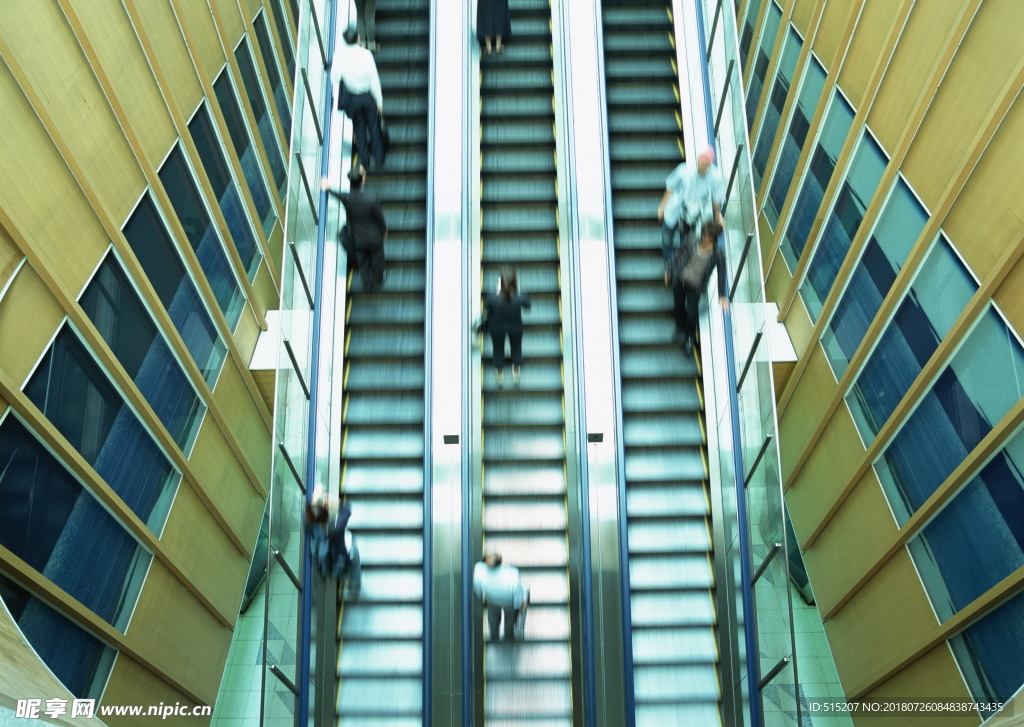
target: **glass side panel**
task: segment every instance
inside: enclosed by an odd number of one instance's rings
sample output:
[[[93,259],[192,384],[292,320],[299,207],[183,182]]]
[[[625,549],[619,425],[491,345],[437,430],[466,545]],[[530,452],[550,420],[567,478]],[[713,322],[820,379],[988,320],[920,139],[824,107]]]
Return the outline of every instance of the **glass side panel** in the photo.
[[[746,112],[748,128],[752,127],[754,118],[769,65],[771,55],[782,17],[782,11],[778,4],[773,0],[769,6],[766,16],[765,22],[746,93]]]
[[[987,704],[1008,702],[1024,682],[1024,659],[1020,658],[1024,651],[1024,591],[999,606],[949,641],[972,695],[977,702]],[[995,710],[987,709],[981,712],[983,719],[991,716]]]
[[[777,132],[778,126],[788,95],[793,75],[802,45],[802,40],[794,28],[790,26],[775,82],[762,119],[752,164],[752,169],[755,190],[759,188]]]
[[[288,76],[293,79],[295,78],[295,62],[294,55],[291,44],[293,40],[287,16],[280,2],[271,2],[266,4],[273,18],[282,45],[282,49],[288,70]]]
[[[744,18],[739,46],[741,74],[742,76],[742,69],[746,69],[746,63],[754,33],[754,24],[756,23],[761,4],[761,0],[749,0],[746,13]]]

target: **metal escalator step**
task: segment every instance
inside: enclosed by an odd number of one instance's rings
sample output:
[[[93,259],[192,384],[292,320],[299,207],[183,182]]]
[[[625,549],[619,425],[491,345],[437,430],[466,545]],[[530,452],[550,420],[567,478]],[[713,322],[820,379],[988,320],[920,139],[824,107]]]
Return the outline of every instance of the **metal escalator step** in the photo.
[[[376,641],[422,639],[422,628],[423,624],[422,609],[421,605],[386,605],[347,603],[344,608],[341,629],[341,636],[343,640],[358,639],[370,639]]]
[[[630,587],[632,591],[673,590],[702,588],[709,589],[713,587],[714,581],[710,562],[706,553],[678,556],[659,556],[631,555],[629,571],[630,579]]]
[[[635,697],[637,702],[652,703],[703,701],[715,702],[721,697],[716,666],[711,665],[648,666],[637,666],[634,671]]]
[[[398,17],[383,15],[376,19],[376,35],[382,46],[384,45],[383,38],[387,38],[390,45],[396,43],[400,40],[407,41],[415,41],[419,39],[428,37],[429,31],[429,18],[404,15]]]
[[[419,568],[396,568],[364,567],[362,575],[362,585],[359,597],[361,603],[423,603],[423,571]]]
[[[558,718],[539,718],[523,717],[525,718],[491,719],[487,719],[487,727],[571,727],[572,723],[570,717]]]
[[[663,275],[665,268],[664,256],[659,253],[645,254],[628,254],[616,256],[616,278],[621,281],[642,282],[663,284]]]
[[[426,180],[418,175],[404,178],[389,178],[386,184],[373,183],[372,190],[385,208],[385,214],[390,226],[391,222],[391,216],[387,211],[396,212],[393,207],[387,207],[391,204],[409,206],[415,201],[417,207],[422,207],[426,197]],[[425,128],[421,125],[405,125],[408,129],[425,132]],[[392,144],[397,145],[394,131],[392,131]],[[416,140],[415,145],[420,146],[424,140]]]
[[[338,677],[363,676],[385,676],[389,677],[418,676],[422,674],[423,668],[422,644],[417,641],[374,642],[354,641],[350,643],[345,643],[339,656],[337,673]]]
[[[428,111],[428,100],[425,93],[398,93],[387,95],[384,116],[390,123],[393,119],[404,118],[426,119]],[[388,155],[385,165],[385,170],[389,172],[393,171],[392,159],[394,155]],[[425,160],[425,150],[423,154]]]
[[[644,486],[631,486],[627,491],[627,512],[629,518],[659,517],[663,518],[679,516],[704,517],[710,515],[710,508],[703,484],[684,484],[665,486],[658,485]]]
[[[655,217],[648,220],[629,220],[615,223],[614,230],[616,248],[621,250],[650,249],[660,250],[661,240],[660,223]],[[666,174],[672,172],[669,167]]]
[[[667,164],[663,167],[636,164],[638,165],[616,165],[612,170],[611,178],[614,192],[638,190],[648,192],[655,200],[655,206],[659,203],[665,188],[667,175],[672,171],[672,164]],[[651,116],[658,118],[656,114]]]
[[[606,91],[606,96],[609,107],[616,106],[640,106],[673,108],[678,107],[679,101],[675,84],[661,81],[652,84],[626,83],[608,83]]]
[[[554,130],[553,126],[548,120],[520,120],[512,118],[506,121],[492,121],[485,124],[482,129],[481,140],[481,145],[513,145],[542,144],[550,146],[555,143]]]
[[[504,460],[543,460],[560,459],[565,456],[564,440],[562,427],[541,427],[537,427],[509,429],[507,428],[487,428],[484,433],[483,454],[485,461]]]
[[[560,289],[559,269],[557,265],[550,263],[521,264],[516,271],[519,290],[531,296],[531,304],[534,298],[538,298],[538,303],[547,302],[557,305],[557,295]],[[498,265],[485,265],[482,284],[482,292],[488,292],[496,291],[502,266]],[[523,311],[523,322],[533,321],[533,311],[532,307]]]
[[[411,237],[407,235],[398,233],[390,234],[385,244],[385,255],[388,263],[401,261],[406,262],[422,262],[425,258],[425,243],[422,236]],[[383,211],[387,216],[387,205]]]
[[[661,24],[671,31],[672,25],[667,6],[660,6],[646,7],[640,6],[618,7],[610,7],[606,5],[603,9],[602,17],[605,27],[614,26],[620,28],[627,26],[640,27],[653,31]]]
[[[666,54],[647,57],[620,57],[612,56],[606,59],[605,67],[606,71],[606,78],[617,80],[628,78],[647,81],[656,80],[668,80],[673,83],[679,75],[673,68],[671,55]]]
[[[708,524],[706,518],[675,518],[677,519],[653,521],[645,519],[641,520],[630,520],[628,527],[628,541],[630,554],[705,553],[712,548]]]
[[[388,390],[422,390],[424,385],[424,370],[422,360],[407,363],[385,360],[364,360],[353,362],[350,358],[346,371],[346,391],[367,390],[375,391]]]
[[[605,23],[604,44],[605,53],[610,57],[619,54],[635,54],[639,55],[670,54],[674,55],[675,51],[670,35],[670,28],[658,29],[641,33],[623,31],[622,27]]]
[[[383,76],[384,71],[391,67],[398,67],[402,68],[421,65],[425,68],[429,63],[429,43],[389,43],[385,45],[381,42],[381,49],[374,55],[379,74]],[[379,8],[378,15],[382,15]]]
[[[674,704],[636,704],[636,727],[721,727],[722,723],[719,706],[716,701],[703,701]]]
[[[422,233],[426,225],[426,210],[422,204],[414,205],[392,205],[388,210],[386,217],[389,233],[393,232],[398,233],[412,231],[418,231]]]
[[[379,715],[368,717],[362,716],[346,715],[338,719],[338,727],[383,727],[422,727],[423,721],[420,715],[408,717],[386,715]]]
[[[515,91],[532,92],[544,91],[554,88],[550,69],[529,67],[529,66],[517,68],[487,68],[481,71],[480,90],[481,96],[491,92]]]
[[[536,331],[527,331],[524,335],[522,344],[524,357],[527,361],[531,358],[550,358],[561,357],[561,339],[558,332]],[[492,342],[490,336],[486,336],[483,357],[489,360],[492,356]],[[525,378],[526,365],[524,365],[524,377]],[[510,351],[506,343],[506,352]],[[505,382],[510,385],[511,381]]]
[[[674,320],[667,316],[649,316],[641,314],[619,314],[619,337],[620,345],[624,347],[643,346],[667,346],[672,345],[672,339],[675,329]],[[652,253],[644,257],[651,257],[660,264],[662,260],[660,254]],[[624,259],[629,256],[624,255],[619,258]]]
[[[541,150],[529,148],[521,150],[481,151],[481,173],[524,174],[532,174],[541,173],[554,174],[555,168],[554,150],[552,146],[551,150]]]
[[[412,428],[393,425],[387,426],[349,426],[346,430],[342,448],[342,458],[349,459],[418,458],[423,456],[424,446],[422,425]]]
[[[485,122],[493,118],[507,118],[512,117],[521,119],[532,118],[546,118],[553,122],[554,116],[553,95],[543,93],[525,93],[520,95],[493,94],[481,96],[481,120]]]
[[[388,173],[410,173],[415,172],[421,174],[426,174],[427,157],[425,151],[408,150],[403,148],[387,155],[383,169]]]
[[[360,553],[360,557],[363,567],[380,566],[421,566],[423,561],[423,539],[422,534],[399,534],[395,533],[377,534],[370,532],[363,532],[355,540]]]
[[[346,397],[343,418],[344,425],[386,424],[390,423],[405,424],[422,423],[424,418],[424,404],[422,395],[414,393],[404,395],[388,394],[376,394],[364,392],[353,392]]]
[[[618,307],[620,312],[631,313],[635,312],[652,313],[671,313],[673,309],[673,298],[671,289],[665,287],[662,281],[654,280],[639,284],[620,284],[618,291]]]
[[[514,65],[519,67],[526,66],[544,66],[550,68],[551,64],[551,57],[550,42],[539,41],[535,39],[528,42],[518,42],[522,40],[517,38],[515,42],[505,46],[506,50],[502,56],[481,56],[481,66],[485,68],[492,67],[500,64],[504,66]]]
[[[483,529],[489,535],[500,532],[528,531],[532,532],[547,531],[564,531],[567,526],[567,516],[564,499],[557,499],[546,501],[535,498],[526,499],[516,498],[491,498],[485,504],[483,510]]]
[[[401,297],[397,295],[385,296],[353,296],[347,320],[349,326],[366,325],[393,324],[422,324],[425,319],[425,304],[421,296],[409,296]]]
[[[561,391],[563,387],[562,369],[560,361],[556,363],[543,360],[538,361],[527,361],[522,369],[519,391]],[[484,367],[483,390],[488,393],[498,391],[494,370],[491,363],[491,344],[489,336],[483,336],[486,343],[486,353],[481,361]],[[505,386],[514,391],[516,390],[512,385],[510,373],[506,372]]]
[[[555,235],[541,233],[525,235],[518,233],[514,235],[503,235],[499,233],[492,233],[485,238],[482,253],[482,260],[483,264],[494,263],[508,263],[521,264],[529,262],[558,262],[558,247]]]
[[[633,653],[634,663],[638,665],[710,663],[714,664],[718,658],[718,652],[714,631],[706,626],[697,627],[637,629],[633,631]]]
[[[530,394],[513,390],[506,392],[497,392],[486,397],[483,408],[483,423],[486,428],[505,425],[518,426],[533,426],[560,425],[564,423],[564,416],[562,396],[558,393],[541,393]]]
[[[524,585],[530,590],[530,603],[536,605],[567,605],[569,598],[569,586],[567,573],[564,568],[560,569],[523,569],[522,577]]]
[[[557,197],[553,177],[534,177],[526,178],[489,175],[483,179],[483,189],[480,201],[485,204],[526,203],[538,203],[557,204]]]
[[[524,633],[524,641],[529,642],[546,641],[567,642],[570,635],[569,613],[565,605],[550,606],[544,605],[533,605],[529,607]]]
[[[557,296],[543,296],[536,293],[534,288],[531,297],[532,308],[523,311],[524,325],[530,328],[541,326],[558,326],[562,317]],[[495,286],[488,281],[485,285],[484,290],[493,290]],[[492,278],[497,279],[497,272]],[[491,276],[485,276],[485,280]]]
[[[429,13],[430,5],[429,0],[379,0],[377,7],[377,17],[420,15],[425,15]]]
[[[414,89],[426,89],[428,75],[425,67],[419,68],[407,66],[403,68],[393,67],[387,67],[378,69],[382,89],[401,91],[408,91]]]
[[[566,487],[563,464],[531,463],[502,463],[485,467],[483,488],[485,496],[500,495],[563,495]]]
[[[714,607],[710,591],[681,591],[666,593],[651,592],[630,594],[632,622],[634,628],[681,626],[713,626],[716,622]]]
[[[700,411],[701,407],[696,386],[693,381],[680,381],[666,382],[662,381],[624,380],[623,385],[623,409],[627,416],[638,413],[673,411]],[[695,375],[695,366],[693,366],[693,375]]]
[[[492,720],[506,718],[547,718],[556,717],[569,718],[571,714],[571,696],[568,680],[562,680],[547,682],[506,680],[493,681],[489,679],[485,696],[485,710],[488,724],[492,724]]]
[[[537,13],[550,14],[550,5],[548,0],[509,0],[509,6],[511,13],[516,14],[529,13],[527,12]]]
[[[625,138],[618,140],[611,148],[611,159],[613,163],[623,161],[644,161],[654,159],[679,163],[683,160],[682,149],[680,143],[679,132],[674,132],[664,136],[652,136]]]
[[[337,713],[342,716],[342,724],[345,724],[345,717],[349,715],[380,716],[418,716],[422,708],[422,681],[418,678],[365,678],[349,677],[341,681],[341,686],[337,701]]]
[[[625,463],[626,477],[628,481],[658,482],[669,481],[699,481],[707,478],[707,473],[699,447],[682,449],[671,449],[633,450]]]
[[[557,231],[556,212],[556,207],[553,201],[549,203],[504,205],[499,207],[484,207],[482,211],[481,229],[482,233],[509,231]]]
[[[568,560],[567,545],[565,535],[537,535],[517,536],[509,534],[499,534],[485,537],[484,552],[497,552],[503,555],[504,562],[522,568],[566,567]]]
[[[675,413],[655,415],[627,415],[624,419],[623,440],[626,447],[670,447],[699,446],[704,443],[704,435],[696,413]]]
[[[515,14],[512,18],[511,37],[516,39],[516,41],[543,40],[551,37],[551,24],[550,17],[516,17]]]
[[[394,530],[423,528],[423,499],[411,499],[392,497],[369,499],[358,499],[350,497],[348,501],[352,513],[349,522],[349,528],[358,535],[363,531],[384,530]]]
[[[570,675],[570,657],[568,644],[546,643],[490,643],[485,651],[487,680],[522,680],[526,682],[539,679],[568,679]]]
[[[342,486],[346,494],[403,493],[421,493],[423,489],[423,467],[420,463],[402,464],[355,461],[344,462]]]
[[[686,355],[681,344],[670,348],[660,347],[656,349],[642,348],[623,351],[620,360],[620,364],[623,378],[693,377],[697,375],[697,367],[695,358],[691,355]],[[696,397],[696,387],[693,393]]]
[[[424,351],[424,336],[422,327],[408,328],[369,326],[350,329],[346,347],[346,352],[349,357],[423,356]],[[391,282],[390,275],[386,285]]]

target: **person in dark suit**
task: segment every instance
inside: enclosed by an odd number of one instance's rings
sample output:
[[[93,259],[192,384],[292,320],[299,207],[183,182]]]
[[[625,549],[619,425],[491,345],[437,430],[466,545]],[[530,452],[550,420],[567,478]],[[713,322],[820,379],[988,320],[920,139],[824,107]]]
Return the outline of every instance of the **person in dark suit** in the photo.
[[[724,253],[716,242],[723,229],[719,223],[712,221],[703,225],[701,239],[689,241],[681,247],[672,260],[672,271],[676,332],[672,341],[683,343],[686,354],[692,353],[697,324],[699,299],[707,288],[712,273],[717,267],[720,302],[723,309],[728,310],[729,303],[726,295],[726,270]]]
[[[477,7],[477,32],[478,38],[484,45],[484,53],[490,55],[492,51],[492,38],[496,40],[495,48],[499,54],[504,52],[503,39],[508,37],[511,32],[511,24],[508,0],[479,0]]]
[[[515,270],[509,266],[502,269],[498,293],[488,297],[485,303],[485,309],[487,313],[487,325],[493,342],[493,364],[495,368],[498,387],[502,387],[504,382],[505,346],[506,335],[510,343],[514,385],[518,387],[523,360],[522,349],[522,336],[523,332],[522,309],[532,307],[528,296],[518,293],[517,277]]]
[[[387,224],[382,212],[380,203],[375,194],[363,190],[366,177],[365,167],[361,165],[356,169],[352,169],[348,176],[350,183],[350,192],[344,193],[331,189],[327,177],[321,178],[321,188],[341,201],[346,211],[347,225],[352,236],[357,256],[357,263],[365,292],[373,292],[383,284],[386,271],[384,244],[388,231]]]

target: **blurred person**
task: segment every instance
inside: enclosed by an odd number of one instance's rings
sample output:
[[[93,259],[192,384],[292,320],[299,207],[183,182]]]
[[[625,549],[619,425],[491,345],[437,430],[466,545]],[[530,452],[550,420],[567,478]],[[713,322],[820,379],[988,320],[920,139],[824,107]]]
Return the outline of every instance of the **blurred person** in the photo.
[[[670,263],[674,254],[674,240],[678,233],[681,246],[685,245],[706,222],[713,221],[724,228],[724,221],[720,210],[725,200],[725,188],[721,173],[715,163],[715,153],[709,146],[698,155],[696,167],[685,162],[676,167],[666,180],[666,189],[658,209],[658,218],[662,223],[662,250],[665,263],[664,281],[667,286],[670,282]]]
[[[311,561],[321,577],[348,578],[344,598],[349,599],[356,598],[361,588],[361,564],[358,548],[348,527],[351,511],[337,496],[326,493],[321,485],[317,485],[305,510],[305,520],[310,533],[310,551]]]
[[[388,234],[388,227],[382,212],[380,203],[376,195],[365,190],[366,171],[364,166],[360,165],[349,172],[350,191],[346,193],[339,192],[331,188],[327,177],[322,177],[320,187],[341,201],[346,211],[347,220],[346,224],[351,235],[356,253],[358,267],[364,292],[373,292],[380,289],[386,276],[386,260],[383,246]]]
[[[521,368],[523,363],[522,344],[523,327],[522,309],[531,309],[529,297],[518,292],[517,275],[514,268],[506,266],[502,270],[497,294],[489,295],[485,303],[486,318],[493,345],[493,365],[495,369],[497,385],[502,389],[504,382],[505,348],[506,335],[510,344],[514,386],[518,387],[520,382]]]
[[[339,108],[353,121],[353,134],[360,163],[368,168],[382,165],[384,160],[384,150],[380,118],[383,111],[382,91],[378,72],[372,53],[368,50],[359,46],[360,35],[351,25],[343,34],[344,42],[334,56],[331,73]]]
[[[361,46],[366,48],[373,52],[377,52],[379,49],[375,39],[375,15],[377,0],[355,0],[356,11],[357,15],[357,29],[359,37],[365,41],[360,43]]]
[[[473,573],[473,589],[475,594],[484,601],[487,611],[490,639],[493,643],[499,640],[499,628],[504,611],[504,626],[503,639],[511,641],[516,640],[516,625],[519,619],[524,619],[529,600],[529,593],[522,585],[519,568],[503,564],[502,556],[498,553],[491,553],[475,565]],[[518,627],[522,628],[523,622]]]
[[[484,45],[484,53],[488,55],[492,54],[492,38],[495,42],[493,47],[499,55],[504,52],[503,40],[511,34],[511,24],[508,0],[478,0],[477,11],[477,35]]]
[[[682,342],[687,355],[692,353],[697,324],[698,309],[700,297],[706,290],[713,270],[717,268],[719,299],[723,310],[728,310],[729,303],[726,295],[726,270],[724,252],[716,242],[723,229],[718,222],[712,221],[704,224],[700,239],[685,242],[672,260],[674,311],[676,327],[673,342]]]

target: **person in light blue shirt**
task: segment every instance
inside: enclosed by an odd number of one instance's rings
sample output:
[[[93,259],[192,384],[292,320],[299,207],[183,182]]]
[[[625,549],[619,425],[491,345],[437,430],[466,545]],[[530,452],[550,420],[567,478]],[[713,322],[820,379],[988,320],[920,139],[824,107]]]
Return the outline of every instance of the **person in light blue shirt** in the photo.
[[[486,605],[491,641],[498,641],[502,615],[504,611],[504,639],[511,641],[516,639],[516,623],[525,618],[525,613],[529,599],[529,591],[523,587],[519,568],[502,564],[502,556],[497,553],[491,553],[475,565],[473,573],[473,591]]]
[[[658,218],[662,225],[662,250],[665,263],[664,281],[667,286],[671,281],[670,264],[674,254],[675,239],[678,232],[681,245],[685,245],[707,222],[713,221],[724,227],[721,209],[725,201],[725,188],[721,173],[715,163],[715,154],[711,148],[706,148],[698,155],[696,167],[684,162],[676,167],[666,180],[666,189],[658,210]]]

